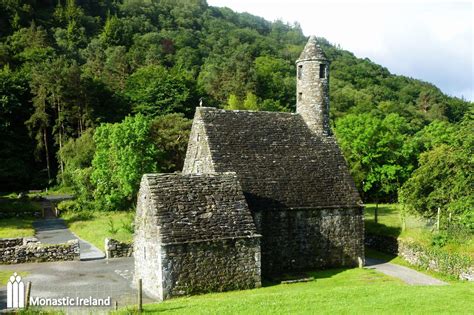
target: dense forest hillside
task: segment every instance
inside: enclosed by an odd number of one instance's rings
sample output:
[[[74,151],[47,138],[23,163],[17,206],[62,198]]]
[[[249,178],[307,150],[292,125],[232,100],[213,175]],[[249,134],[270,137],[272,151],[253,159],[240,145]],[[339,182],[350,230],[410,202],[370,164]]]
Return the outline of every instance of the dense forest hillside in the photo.
[[[275,111],[293,111],[295,107],[295,61],[307,40],[298,24],[289,25],[280,21],[272,22],[244,13],[236,13],[229,9],[208,6],[205,0],[47,0],[41,1],[0,0],[0,190],[40,188],[56,184],[71,185],[86,198],[101,200],[110,208],[118,199],[120,205],[132,202],[141,171],[173,171],[180,168],[194,109],[202,98],[204,106]],[[410,78],[393,75],[385,68],[366,59],[361,59],[320,37],[320,44],[331,61],[331,121],[364,200],[395,200],[402,185],[409,180],[410,187],[401,198],[420,201],[416,191],[428,198],[420,207],[451,204],[455,199],[459,211],[473,204],[469,194],[472,166],[472,103],[444,95],[435,85]],[[422,172],[423,163],[436,163],[447,151],[452,153],[452,165],[429,181],[420,181],[410,176]],[[103,187],[103,179],[119,175],[110,166],[129,161],[127,154],[144,151],[143,159],[126,165],[123,175],[138,170],[137,176],[117,180],[114,187]],[[442,182],[453,175],[464,184],[452,191]],[[126,195],[111,197],[111,191]],[[143,135],[137,130],[148,130]]]

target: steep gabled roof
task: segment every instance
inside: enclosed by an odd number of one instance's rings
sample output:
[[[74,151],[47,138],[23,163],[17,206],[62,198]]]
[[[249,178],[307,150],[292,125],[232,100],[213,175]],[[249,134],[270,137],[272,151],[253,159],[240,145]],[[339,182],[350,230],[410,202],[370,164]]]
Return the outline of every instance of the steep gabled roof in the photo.
[[[296,62],[298,63],[299,61],[308,60],[328,60],[324,53],[319,45],[315,36],[311,36],[308,41],[298,59]]]
[[[297,209],[312,208],[349,207],[358,206],[362,204],[344,159],[334,138],[325,136],[318,136],[309,129],[299,114],[274,112],[230,111],[211,108],[197,108],[195,119],[200,119],[199,126],[204,126],[205,138],[209,147],[214,170],[218,172],[236,172],[250,208],[254,210],[293,208]],[[186,158],[193,159],[193,155]],[[185,164],[190,165],[189,160]]]
[[[146,213],[140,215],[154,219],[150,223],[158,226],[158,236],[163,244],[185,243],[233,238],[258,237],[254,223],[244,196],[235,173],[211,174],[200,175],[192,174],[185,175],[178,173],[172,174],[144,174],[139,194],[139,202],[149,197]]]

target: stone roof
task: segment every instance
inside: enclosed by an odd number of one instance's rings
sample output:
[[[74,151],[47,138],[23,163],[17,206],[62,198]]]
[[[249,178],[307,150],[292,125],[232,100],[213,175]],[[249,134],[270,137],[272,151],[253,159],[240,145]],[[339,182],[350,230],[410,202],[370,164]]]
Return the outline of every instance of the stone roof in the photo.
[[[291,208],[295,209],[345,207],[361,206],[362,202],[351,177],[346,163],[334,138],[330,136],[319,136],[311,131],[299,114],[276,112],[231,111],[203,107],[197,109],[195,119],[203,120],[197,125],[203,125],[212,161],[215,172],[236,172],[250,208],[251,209],[282,209]]]
[[[147,216],[154,218],[154,224],[159,226],[159,236],[163,244],[184,243],[232,238],[253,237],[259,236],[256,232],[255,226],[246,201],[235,173],[213,174],[206,174],[202,175],[192,174],[185,175],[178,173],[172,174],[145,174],[142,179],[139,198],[145,198],[150,195],[151,201]]]
[[[298,63],[298,62],[306,60],[328,60],[318,43],[315,36],[311,36],[308,41],[298,59],[296,62]]]

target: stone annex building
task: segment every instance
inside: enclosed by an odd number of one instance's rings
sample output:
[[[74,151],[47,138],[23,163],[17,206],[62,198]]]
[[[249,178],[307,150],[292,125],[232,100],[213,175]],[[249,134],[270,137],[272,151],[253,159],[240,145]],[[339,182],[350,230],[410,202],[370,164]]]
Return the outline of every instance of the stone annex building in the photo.
[[[261,276],[270,277],[289,272],[341,266],[355,266],[364,256],[364,242],[363,205],[329,125],[329,62],[316,41],[315,37],[311,37],[297,61],[297,113],[233,111],[202,107],[196,109],[183,172],[172,174],[148,174],[143,177],[138,198],[134,247],[135,265],[135,277],[141,278],[146,292],[161,299],[192,293],[260,287]]]

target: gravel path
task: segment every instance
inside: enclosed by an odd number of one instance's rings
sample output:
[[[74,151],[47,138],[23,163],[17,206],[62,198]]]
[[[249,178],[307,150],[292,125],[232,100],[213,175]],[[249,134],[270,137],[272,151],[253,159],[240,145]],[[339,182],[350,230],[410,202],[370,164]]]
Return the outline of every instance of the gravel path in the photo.
[[[412,269],[402,266],[371,258],[366,258],[366,269],[373,269],[383,273],[390,276],[400,279],[406,283],[412,285],[447,285],[448,283],[442,281],[424,274]]]
[[[46,196],[43,201],[41,201],[42,208],[43,206],[45,218],[33,222],[33,226],[35,230],[35,236],[40,242],[48,244],[56,244],[63,243],[70,240],[77,239],[79,240],[80,248],[80,260],[92,260],[105,258],[105,254],[96,247],[88,242],[81,239],[71,232],[63,219],[57,218],[55,216],[51,202],[57,202],[61,200],[71,199],[73,197],[69,195],[58,195],[56,196]]]
[[[80,246],[80,260],[88,260],[101,259],[105,258],[105,254],[95,246],[81,239],[74,234],[68,229],[64,220],[59,218],[55,219],[41,219],[34,222],[33,226],[35,230],[35,236],[40,242],[48,244],[56,244],[63,243],[69,240],[78,239]]]

